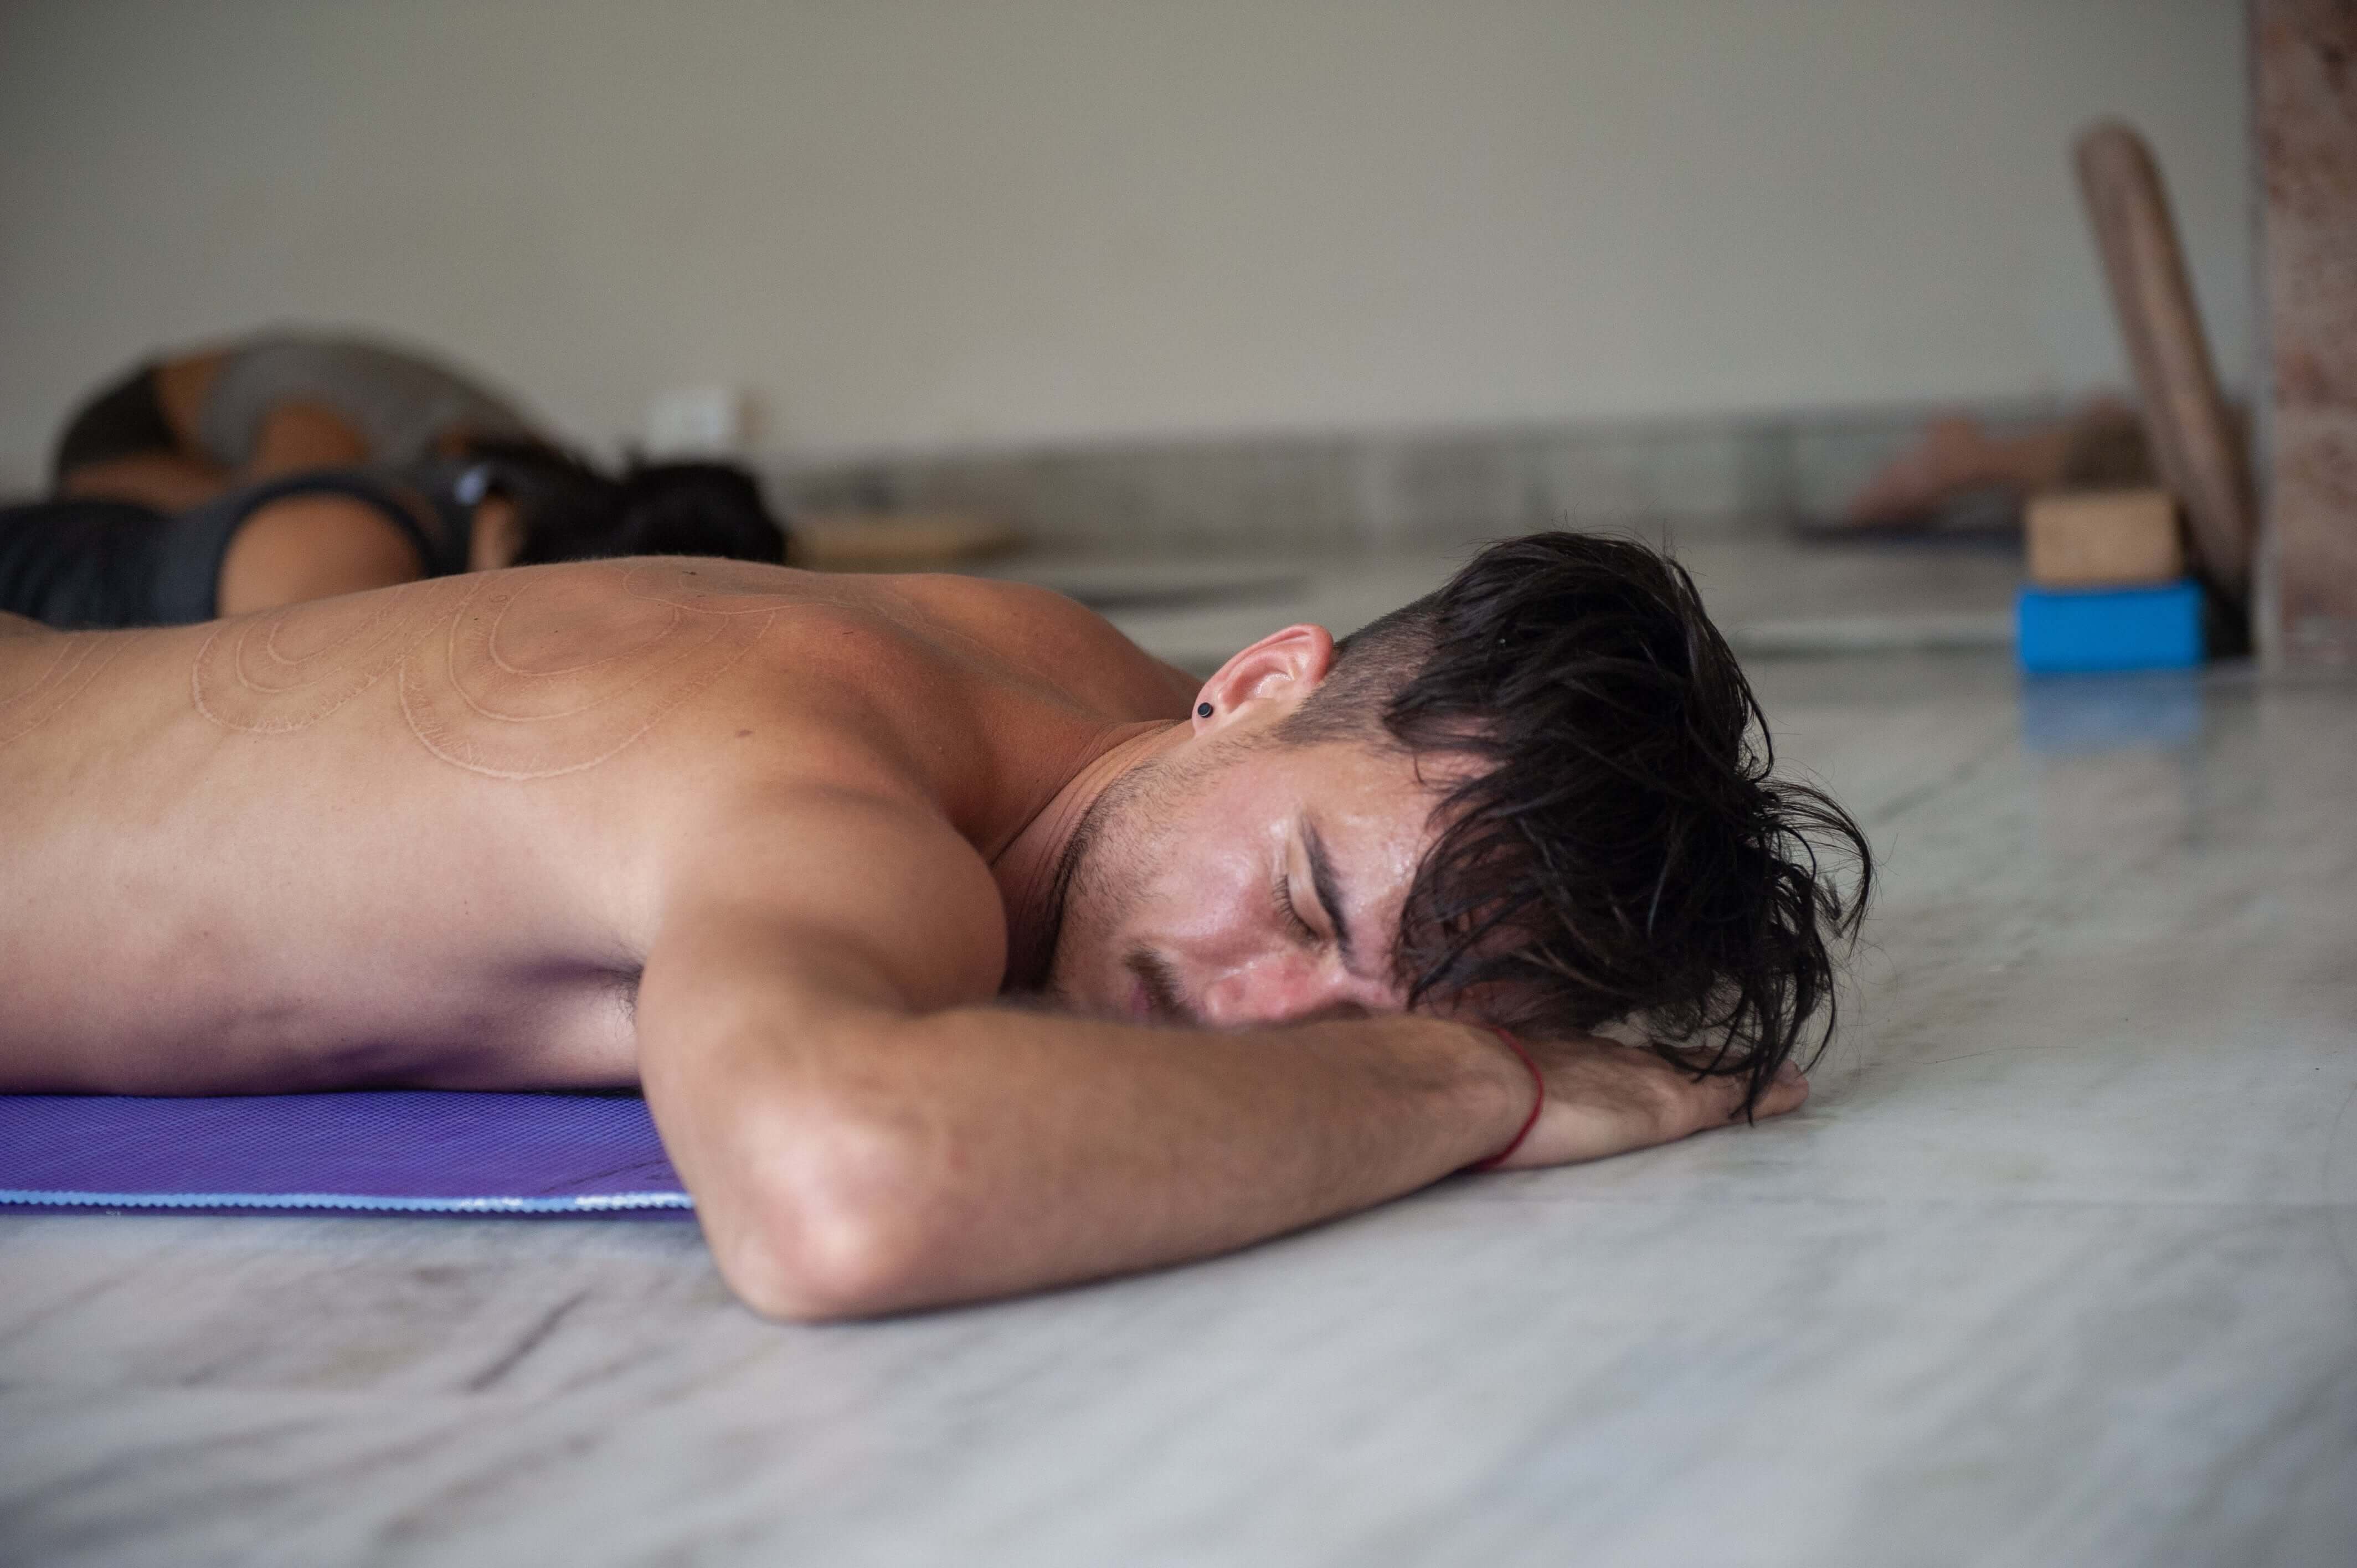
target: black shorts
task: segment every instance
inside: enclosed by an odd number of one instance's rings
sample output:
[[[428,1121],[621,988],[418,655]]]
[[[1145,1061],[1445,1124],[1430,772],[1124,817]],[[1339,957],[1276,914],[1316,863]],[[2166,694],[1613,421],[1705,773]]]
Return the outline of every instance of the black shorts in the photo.
[[[177,453],[180,444],[167,417],[157,393],[156,364],[144,364],[89,397],[69,420],[56,445],[51,466],[52,485],[59,484],[70,471],[92,464],[128,456]]]
[[[336,494],[364,501],[393,521],[417,548],[430,575],[464,567],[464,534],[450,547],[429,536],[396,486],[364,470],[328,469],[292,475],[230,492],[175,516],[139,504],[106,498],[57,498],[0,508],[0,608],[63,629],[101,629],[186,624],[212,618],[218,612],[219,573],[234,535],[253,513],[274,500],[297,494]]]

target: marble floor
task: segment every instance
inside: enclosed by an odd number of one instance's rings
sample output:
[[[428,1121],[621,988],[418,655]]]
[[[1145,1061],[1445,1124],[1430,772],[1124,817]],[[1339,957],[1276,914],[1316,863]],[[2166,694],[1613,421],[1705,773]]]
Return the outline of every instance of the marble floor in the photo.
[[[1673,550],[1695,575],[1729,641],[1747,658],[2008,648],[2013,593],[2022,577],[2018,543],[1976,538],[1935,538],[1869,547],[1798,542],[1773,524],[1755,520],[1633,531]],[[1437,585],[1474,550],[1467,545],[1306,556],[1290,553],[1134,556],[1068,553],[989,563],[984,570],[1057,588],[1098,607],[1140,644],[1186,668],[1210,671],[1237,649],[1292,620],[1313,620],[1342,634]]]
[[[1996,652],[1759,660],[1754,670],[1789,761],[1824,779],[1869,827],[1888,871],[1836,1043],[1801,1115],[1587,1167],[1453,1180],[1387,1208],[1203,1265],[1038,1298],[860,1326],[778,1327],[733,1305],[689,1223],[36,1217],[0,1219],[0,1561],[12,1563],[1640,1564],[2338,1564],[2357,1561],[2357,686],[2264,685],[2244,672],[2021,687]]]

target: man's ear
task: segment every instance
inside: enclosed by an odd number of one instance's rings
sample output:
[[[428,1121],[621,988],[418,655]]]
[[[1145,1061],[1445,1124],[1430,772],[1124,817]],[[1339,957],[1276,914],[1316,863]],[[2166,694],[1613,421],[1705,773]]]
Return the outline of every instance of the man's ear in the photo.
[[[1334,639],[1328,629],[1312,624],[1297,624],[1268,635],[1232,656],[1199,691],[1191,724],[1198,736],[1243,719],[1275,717],[1278,709],[1288,713],[1321,683],[1334,662]]]

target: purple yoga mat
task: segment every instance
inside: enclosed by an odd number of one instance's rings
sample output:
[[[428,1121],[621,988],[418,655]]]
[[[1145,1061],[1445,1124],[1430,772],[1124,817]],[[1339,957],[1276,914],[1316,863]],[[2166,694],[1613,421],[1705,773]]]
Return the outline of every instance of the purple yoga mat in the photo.
[[[235,1097],[0,1096],[0,1207],[231,1210],[326,1210],[462,1215],[595,1215],[688,1210],[693,1205],[667,1158],[642,1100],[633,1095],[375,1091]]]

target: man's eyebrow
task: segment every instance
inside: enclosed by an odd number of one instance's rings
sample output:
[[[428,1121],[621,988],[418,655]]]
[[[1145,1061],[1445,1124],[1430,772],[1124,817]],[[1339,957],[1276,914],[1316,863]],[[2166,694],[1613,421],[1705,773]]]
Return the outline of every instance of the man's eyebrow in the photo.
[[[1348,903],[1315,823],[1305,817],[1303,823],[1303,838],[1315,893],[1335,931],[1338,946],[1346,967],[1354,961],[1355,948]]]

